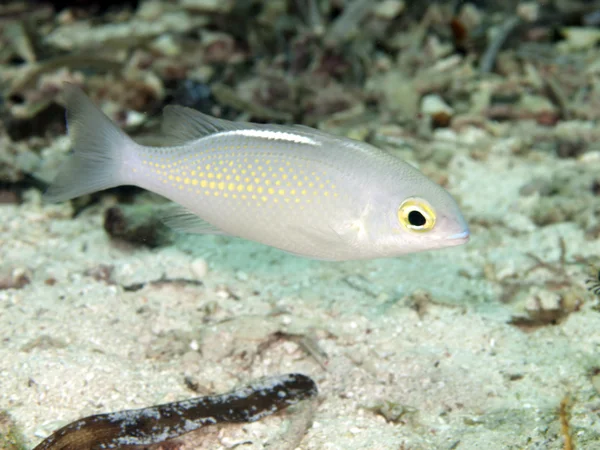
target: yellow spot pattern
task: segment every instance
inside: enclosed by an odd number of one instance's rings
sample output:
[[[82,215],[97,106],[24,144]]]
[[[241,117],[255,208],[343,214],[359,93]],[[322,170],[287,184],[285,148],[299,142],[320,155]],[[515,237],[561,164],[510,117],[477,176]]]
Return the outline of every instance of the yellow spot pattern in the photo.
[[[268,144],[263,152],[245,156],[239,152],[223,152],[230,147],[213,148],[196,156],[180,157],[174,152],[160,151],[156,154],[142,154],[141,167],[131,167],[135,177],[146,177],[177,190],[204,196],[220,197],[229,201],[244,201],[249,205],[300,204],[318,203],[328,197],[338,197],[339,193],[327,170],[315,170],[315,165],[299,158],[288,159],[272,153],[268,153]]]

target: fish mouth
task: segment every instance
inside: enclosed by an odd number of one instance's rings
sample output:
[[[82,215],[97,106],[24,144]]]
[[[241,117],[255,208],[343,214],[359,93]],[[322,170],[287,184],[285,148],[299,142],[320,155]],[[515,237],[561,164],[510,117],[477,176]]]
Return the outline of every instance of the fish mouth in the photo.
[[[470,237],[470,233],[468,229],[463,231],[449,236],[444,240],[446,241],[451,245],[460,245],[469,241]]]

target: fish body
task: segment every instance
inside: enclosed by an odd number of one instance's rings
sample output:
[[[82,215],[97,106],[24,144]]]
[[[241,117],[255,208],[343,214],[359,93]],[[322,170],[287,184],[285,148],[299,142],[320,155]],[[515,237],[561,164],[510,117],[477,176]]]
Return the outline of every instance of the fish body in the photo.
[[[371,259],[457,245],[469,239],[468,227],[454,199],[443,189],[405,162],[368,144],[302,126],[269,125],[234,122],[214,118],[188,108],[169,105],[164,111],[163,130],[173,144],[165,147],[148,147],[136,143],[113,123],[76,87],[69,85],[65,91],[68,125],[75,152],[67,161],[44,196],[50,201],[63,201],[83,194],[121,185],[135,185],[164,196],[179,205],[164,221],[173,228],[188,232],[225,234],[249,239],[299,255],[316,259],[335,260]]]

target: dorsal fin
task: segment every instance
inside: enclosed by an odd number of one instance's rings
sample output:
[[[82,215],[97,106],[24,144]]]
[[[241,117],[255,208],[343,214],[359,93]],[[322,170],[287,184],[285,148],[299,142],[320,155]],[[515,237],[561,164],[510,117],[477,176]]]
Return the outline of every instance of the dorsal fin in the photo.
[[[335,136],[330,133],[321,130],[317,128],[301,124],[293,124],[289,126],[297,132],[305,135],[312,136],[318,135],[326,138],[330,138],[334,137],[338,138],[338,136]]]
[[[223,119],[219,119],[190,108],[173,105],[164,107],[162,124],[161,128],[163,133],[173,141],[180,143],[189,142],[211,134],[223,131],[235,130],[252,128],[252,125],[240,122],[235,122]]]
[[[250,137],[262,137],[268,139],[280,139],[292,142],[321,146],[323,141],[333,139],[351,146],[361,144],[351,139],[334,135],[317,129],[302,125],[261,124],[245,122],[236,122],[217,118],[187,107],[171,105],[165,107],[163,111],[162,132],[171,145],[181,145],[215,133],[230,131],[240,131],[240,135],[245,130],[251,130],[246,135]]]

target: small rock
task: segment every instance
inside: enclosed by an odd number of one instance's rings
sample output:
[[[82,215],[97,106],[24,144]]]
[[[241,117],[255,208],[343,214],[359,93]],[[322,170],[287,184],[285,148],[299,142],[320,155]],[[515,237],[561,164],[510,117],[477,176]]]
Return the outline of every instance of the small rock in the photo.
[[[240,281],[247,281],[249,277],[248,278],[248,274],[242,271],[237,271],[236,274],[236,278]]]
[[[163,2],[152,0],[150,1],[142,2],[139,7],[136,14],[141,19],[150,21],[159,19],[162,14],[164,14],[165,10]]]
[[[543,290],[538,290],[536,293],[534,290],[534,295],[527,299],[525,306],[526,310],[531,313],[537,313],[541,311],[556,310],[560,310],[560,297],[557,295],[555,293]]]
[[[7,273],[0,273],[0,290],[11,289],[22,289],[31,282],[31,276],[28,269],[19,267],[11,270]]]
[[[433,128],[449,126],[452,117],[455,111],[438,95],[432,94],[423,97],[421,103],[421,112],[424,117],[428,117]]]
[[[195,12],[214,13],[226,14],[232,11],[234,4],[233,0],[181,0],[180,4],[184,9]]]
[[[391,113],[399,115],[403,118],[414,118],[418,111],[419,97],[412,79],[396,71],[389,71],[380,76],[374,77],[367,83],[367,88],[375,94],[381,96],[386,109]]]
[[[201,355],[197,352],[199,351],[188,351],[181,356],[181,360],[182,364],[187,365],[192,365],[199,364],[201,361]]]
[[[61,26],[55,29],[43,38],[46,45],[62,50],[80,50],[92,48],[102,48],[129,40],[146,40],[155,38],[166,33],[184,33],[201,28],[207,24],[207,18],[200,16],[192,17],[185,11],[176,11],[174,12],[166,12],[157,19],[148,21],[137,18],[125,23],[114,23],[92,26],[88,23],[83,21]]]
[[[125,125],[128,127],[135,127],[139,126],[144,123],[146,119],[146,115],[142,113],[135,111],[127,111],[126,116]]]
[[[366,140],[370,133],[370,129],[366,126],[357,126],[355,127],[354,127],[346,133],[347,137],[348,137],[355,140],[364,141]]]
[[[525,114],[531,114],[536,115],[544,113],[556,113],[556,108],[552,102],[546,97],[538,95],[524,94],[520,99],[518,105],[520,110]]]
[[[474,4],[469,2],[465,2],[460,9],[458,16],[458,20],[469,30],[473,30],[480,26],[483,20],[484,14]]]
[[[19,204],[21,201],[21,197],[20,193],[16,190],[2,189],[0,192],[0,205],[15,204]]]
[[[229,62],[235,51],[235,40],[229,33],[205,31],[202,34],[202,46],[204,50],[204,61],[208,63]]]
[[[397,17],[402,13],[405,8],[405,2],[402,0],[383,0],[374,7],[373,14],[376,17],[382,19],[389,20],[393,19]]]
[[[205,277],[206,277],[208,270],[208,266],[207,262],[203,259],[199,258],[192,261],[190,268],[194,276],[201,279]]]
[[[539,19],[539,15],[540,5],[536,2],[525,2],[517,5],[517,15],[522,19],[528,22],[534,22]]]
[[[428,116],[432,116],[437,114],[444,113],[451,115],[455,112],[440,96],[435,94],[423,96],[421,103],[421,113]]]
[[[569,52],[575,50],[580,50],[589,49],[595,46],[600,40],[600,29],[593,27],[565,27],[560,30],[562,34],[567,40],[559,44],[559,49],[565,52]]]
[[[155,51],[165,56],[170,56],[172,57],[181,55],[181,48],[179,44],[175,41],[172,35],[162,35],[157,38],[150,44],[150,48]]]

